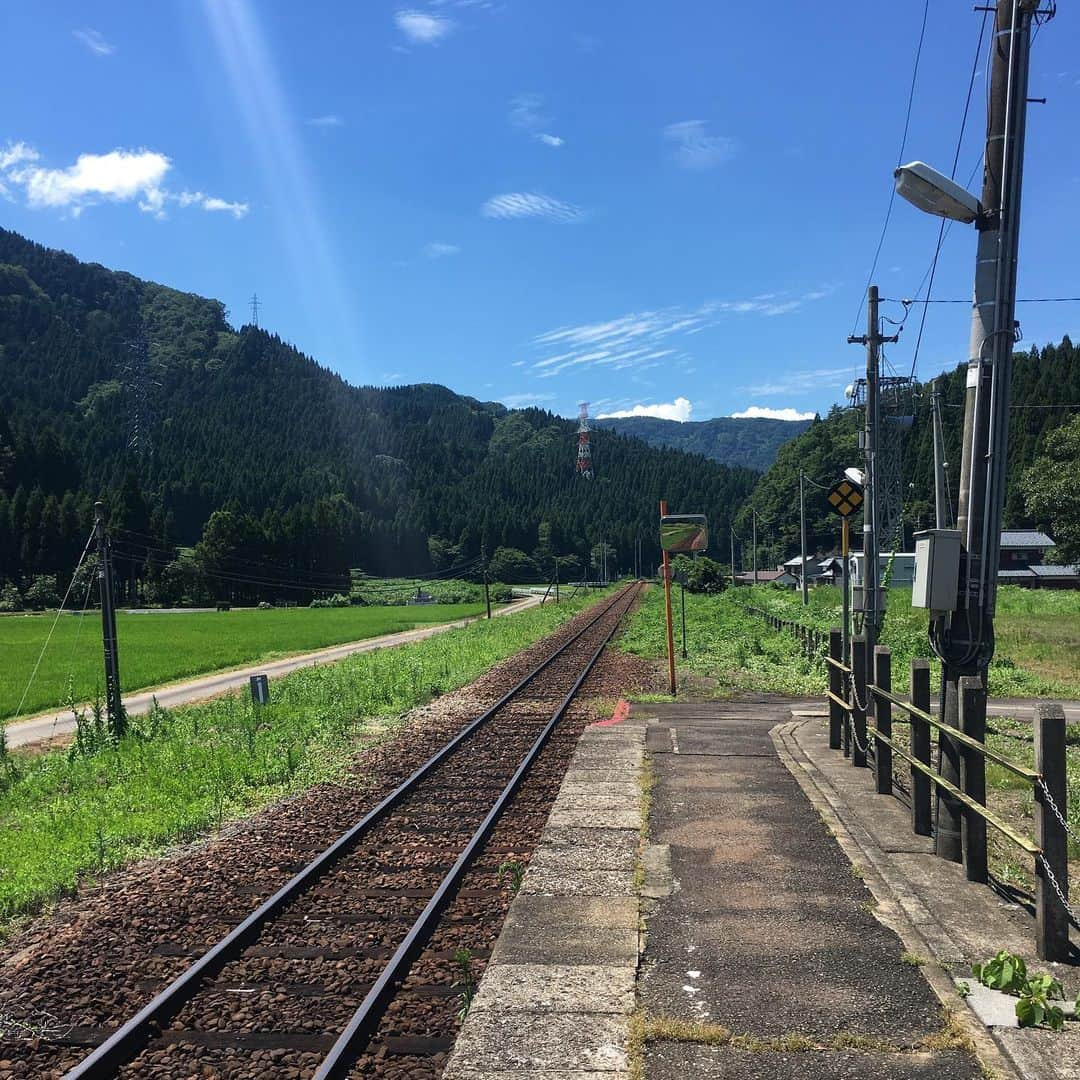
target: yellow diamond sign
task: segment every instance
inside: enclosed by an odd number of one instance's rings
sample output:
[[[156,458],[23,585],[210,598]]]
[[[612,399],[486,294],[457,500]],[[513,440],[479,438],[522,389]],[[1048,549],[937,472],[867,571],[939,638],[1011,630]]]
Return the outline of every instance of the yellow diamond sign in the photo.
[[[860,507],[864,498],[861,488],[850,480],[845,478],[831,488],[827,495],[827,500],[838,515],[845,518],[856,512]]]

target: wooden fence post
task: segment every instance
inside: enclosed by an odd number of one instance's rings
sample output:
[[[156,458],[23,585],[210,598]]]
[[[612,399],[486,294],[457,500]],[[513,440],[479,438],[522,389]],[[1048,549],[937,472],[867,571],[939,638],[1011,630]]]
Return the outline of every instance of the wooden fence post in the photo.
[[[911,771],[911,812],[913,833],[926,836],[931,835],[932,810],[931,805],[931,782],[929,777],[912,766]],[[911,700],[914,707],[929,714],[931,704],[930,679],[930,665],[928,660],[920,658],[911,660]],[[931,758],[931,736],[930,725],[919,717],[911,715],[911,754],[915,760],[929,768]]]
[[[1069,912],[1051,883],[1047,869],[1052,873],[1067,901],[1068,897],[1067,832],[1049,804],[1047,792],[1063,815],[1067,813],[1067,796],[1065,742],[1065,715],[1061,704],[1040,703],[1036,706],[1034,735],[1035,769],[1042,775],[1045,791],[1037,784],[1035,790],[1035,838],[1043,853],[1042,859],[1036,858],[1036,942],[1038,958],[1050,961],[1066,961],[1069,956]]]
[[[968,880],[983,883],[987,882],[987,836],[985,819],[970,807],[964,807],[961,826],[963,860]],[[986,693],[980,677],[964,676],[959,681],[959,724],[961,732],[985,744]],[[982,806],[986,805],[985,759],[980,751],[960,744],[960,787],[963,792]]]
[[[853,727],[852,765],[858,767],[866,767],[867,733],[866,708],[867,703],[866,652],[866,635],[859,634],[852,637],[852,709],[851,716]]]
[[[875,741],[875,769],[877,794],[892,795],[893,791],[892,764],[892,748],[882,741]],[[882,690],[891,693],[891,653],[890,648],[878,645],[874,650],[874,684]],[[892,703],[878,695],[875,706],[875,728],[887,739],[892,739]]]
[[[843,709],[830,697],[829,702],[829,748],[835,750],[841,749],[841,736],[843,724]],[[832,664],[827,664],[829,692],[839,698],[844,698],[843,690],[842,673]],[[829,633],[829,657],[836,662],[842,662],[842,631],[838,628],[832,628]]]

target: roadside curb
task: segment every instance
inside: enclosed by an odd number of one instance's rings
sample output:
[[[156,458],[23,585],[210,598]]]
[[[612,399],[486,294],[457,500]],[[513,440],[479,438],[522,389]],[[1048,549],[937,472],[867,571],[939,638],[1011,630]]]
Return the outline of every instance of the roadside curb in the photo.
[[[954,982],[940,961],[938,949],[918,928],[911,913],[922,914],[921,923],[930,917],[905,881],[887,865],[878,846],[866,830],[853,818],[836,791],[795,740],[796,730],[814,721],[805,719],[781,723],[772,728],[770,734],[778,755],[833,835],[838,845],[852,864],[861,870],[864,882],[876,901],[874,916],[897,935],[909,951],[927,960],[920,968],[935,995],[973,1045],[976,1057],[986,1075],[1004,1080],[1021,1080],[1021,1076],[999,1043],[958,994]]]

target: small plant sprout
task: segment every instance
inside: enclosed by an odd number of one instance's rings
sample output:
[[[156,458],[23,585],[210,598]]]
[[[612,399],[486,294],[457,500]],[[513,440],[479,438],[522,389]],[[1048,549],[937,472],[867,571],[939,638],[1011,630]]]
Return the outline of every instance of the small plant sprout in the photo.
[[[1056,1002],[1063,998],[1063,985],[1050,974],[1042,972],[1029,975],[1024,960],[1002,949],[987,963],[974,965],[972,971],[983,985],[1018,997],[1015,1010],[1020,1027],[1036,1027],[1044,1024],[1054,1031],[1060,1031],[1064,1025],[1064,1010]]]
[[[459,1022],[463,1022],[468,1014],[476,991],[476,983],[472,968],[472,951],[466,947],[461,947],[455,951],[453,959],[457,974],[453,987],[459,988],[459,999],[461,1003],[457,1016]]]
[[[960,997],[963,998],[970,996],[971,992],[971,987],[969,982],[965,980],[961,980],[956,983],[957,988],[957,992]]]
[[[498,869],[498,878],[500,885],[509,878],[512,897],[516,896],[520,889],[525,871],[524,865],[518,859],[507,859],[502,862]]]

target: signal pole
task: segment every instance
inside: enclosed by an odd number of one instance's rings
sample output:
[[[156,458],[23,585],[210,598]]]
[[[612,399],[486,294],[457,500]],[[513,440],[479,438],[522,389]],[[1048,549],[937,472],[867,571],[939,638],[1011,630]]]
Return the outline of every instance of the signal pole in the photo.
[[[105,527],[104,504],[99,501],[95,503],[95,535],[99,560],[98,576],[100,600],[101,604],[107,717],[109,730],[117,738],[126,732],[126,717],[122,701],[118,657],[118,645],[115,614],[111,560],[110,541]]]
[[[885,336],[880,333],[879,306],[879,290],[875,284],[868,289],[867,330],[865,335],[848,337],[848,344],[860,344],[866,346],[866,374],[867,392],[863,430],[859,435],[864,455],[863,552],[863,593],[864,627],[868,671],[873,670],[872,664],[881,618],[880,570],[878,548],[877,452],[880,423],[879,381],[881,344],[897,342],[900,335]]]
[[[1032,21],[1039,0],[997,0],[981,205],[976,224],[978,236],[963,436],[957,527],[961,535],[962,557],[955,611],[934,621],[932,640],[943,661],[944,723],[959,727],[960,680],[968,675],[981,679],[983,690],[973,708],[965,708],[965,731],[981,742],[985,737],[986,674],[994,652],[994,620],[1004,494],[1015,321],[1015,297]],[[937,854],[953,861],[961,861],[962,804],[938,792]],[[942,777],[958,785],[960,770],[959,746],[950,737],[939,733]]]

